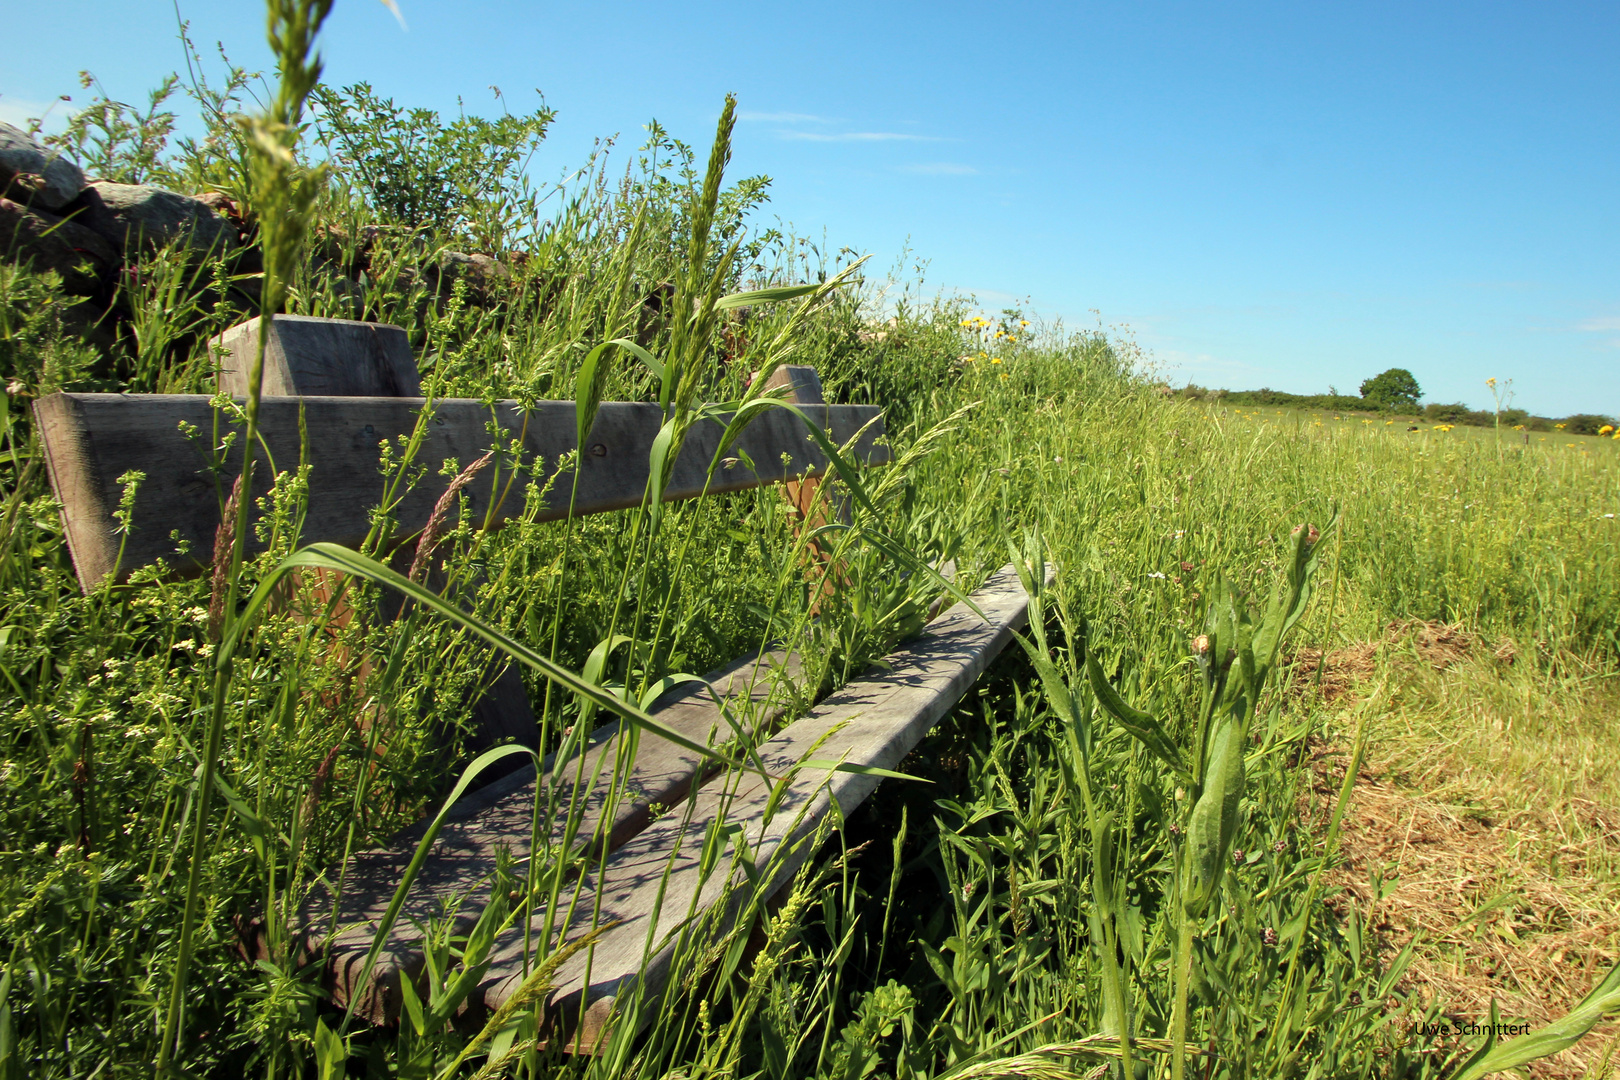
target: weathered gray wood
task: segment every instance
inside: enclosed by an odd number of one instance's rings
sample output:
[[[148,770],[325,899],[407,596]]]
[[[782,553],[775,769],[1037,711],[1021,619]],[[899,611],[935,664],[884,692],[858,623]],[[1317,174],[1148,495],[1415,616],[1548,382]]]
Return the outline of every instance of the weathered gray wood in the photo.
[[[275,315],[270,324],[261,390],[263,396],[309,396],[414,397],[421,394],[419,377],[405,330],[395,325],[305,316]],[[262,319],[257,316],[212,338],[210,347],[219,364],[218,388],[231,396],[245,397]]]
[[[163,558],[175,572],[197,572],[209,559],[222,501],[237,472],[241,452],[234,448],[217,477],[207,469],[217,414],[204,395],[57,394],[39,400],[34,406],[50,475],[81,585],[89,591],[116,569],[119,577]],[[382,494],[378,444],[412,432],[426,403],[420,398],[305,397],[264,399],[261,408],[261,432],[278,469],[293,469],[300,461],[300,410],[307,430],[310,491],[302,542],[327,541],[356,545],[365,537]],[[574,403],[542,401],[526,412],[516,403],[447,399],[436,402],[415,460],[425,470],[423,479],[393,509],[400,537],[420,531],[448,482],[439,467],[447,457],[468,464],[492,446],[488,425],[521,442],[526,464],[538,459],[549,473],[576,444]],[[694,425],[663,495],[668,502],[820,474],[827,462],[795,416],[773,408],[751,422],[710,484],[705,475],[724,428],[713,420]],[[603,403],[579,459],[576,515],[639,506],[647,486],[649,452],[663,421],[657,404]],[[522,484],[514,485],[499,506],[490,503],[505,487],[511,462],[501,469],[487,469],[465,491],[476,513],[497,524],[524,511]],[[805,412],[841,444],[878,414],[875,406],[805,406]],[[122,493],[120,478],[133,469],[145,474],[136,493],[130,534],[120,537],[113,517]],[[539,521],[567,517],[574,470],[559,476]],[[853,454],[862,465],[888,461],[880,424],[868,429]],[[254,493],[267,493],[272,478],[261,453]],[[201,434],[192,440],[181,432],[183,423]],[[221,419],[220,437],[233,427]],[[741,464],[745,453],[758,473]]]
[[[394,325],[302,316],[276,315],[269,322],[264,361],[263,394],[271,396],[411,397],[421,393],[418,374],[405,331]],[[473,704],[462,749],[472,756],[497,745],[510,742],[538,748],[539,730],[520,674],[502,658],[494,661],[499,672]],[[219,363],[219,389],[237,397],[245,394],[263,320],[255,317],[211,339],[211,353]],[[517,768],[521,762],[510,757],[485,774],[491,781]]]
[[[737,915],[747,893],[727,890],[737,878],[730,850],[706,876],[699,861],[704,835],[717,821],[743,828],[739,839],[765,877],[756,894],[761,900],[776,891],[808,856],[808,842],[834,799],[847,815],[876,788],[878,777],[806,767],[795,774],[768,815],[772,786],[754,773],[728,774],[697,790],[691,808],[677,806],[622,846],[587,880],[589,904],[582,901],[563,935],[571,941],[589,929],[598,900],[600,924],[623,920],[587,951],[567,961],[558,972],[547,1010],[569,1027],[584,1013],[571,1044],[589,1052],[604,1036],[616,1001],[640,983],[649,1000],[640,1022],[648,1021],[671,976],[671,967],[692,918],[727,900],[728,910],[716,912],[722,926]],[[893,769],[955,703],[1028,619],[1028,599],[1010,566],[971,595],[990,621],[986,623],[961,603],[930,624],[920,638],[885,657],[889,670],[851,683],[759,747],[760,755],[771,774],[784,777],[808,757]],[[480,991],[485,1007],[495,1010],[523,983],[521,926],[499,939]]]
[[[426,825],[404,831],[390,847],[358,853],[347,867],[325,983],[340,1006],[359,996],[358,1012],[378,1023],[398,1018],[400,978],[422,969],[420,925],[450,913],[460,934],[469,930],[489,900],[498,847],[506,846],[519,861],[528,856],[537,788],[543,804],[554,783],[563,816],[571,803],[577,808],[576,846],[593,842],[615,849],[648,825],[654,805],[668,806],[683,800],[701,770],[698,755],[646,732],[628,743],[616,722],[595,729],[585,750],[555,774],[549,757],[539,781],[532,763],[462,798],[453,808],[411,890],[401,916],[364,989],[357,985],[368,947]],[[798,655],[774,651],[741,659],[706,677],[737,722],[752,732],[773,724],[790,704],[801,666]],[[708,689],[690,684],[674,688],[652,707],[660,719],[688,737],[701,742],[728,730]],[[332,925],[332,893],[321,887],[302,906],[305,951],[312,956],[326,947],[324,928]],[[611,804],[609,785],[621,746],[636,753]],[[564,842],[564,819],[550,822],[543,843],[554,846]]]

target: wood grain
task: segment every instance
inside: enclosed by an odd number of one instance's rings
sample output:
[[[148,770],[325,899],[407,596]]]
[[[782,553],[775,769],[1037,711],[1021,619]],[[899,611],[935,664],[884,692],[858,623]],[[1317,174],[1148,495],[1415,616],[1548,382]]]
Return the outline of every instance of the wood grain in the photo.
[[[760,746],[760,754],[772,775],[791,776],[773,806],[771,785],[755,774],[726,774],[700,787],[689,804],[674,808],[617,850],[600,870],[587,877],[591,903],[600,902],[599,924],[620,920],[592,949],[567,961],[558,972],[547,1009],[574,1032],[574,1048],[589,1051],[605,1036],[616,1005],[640,986],[639,1015],[629,1021],[645,1025],[693,952],[704,946],[703,933],[724,933],[751,898],[762,901],[782,886],[810,853],[808,844],[834,800],[846,816],[877,787],[878,776],[795,767],[808,757],[894,769],[938,719],[952,707],[1027,620],[1028,599],[1011,567],[1006,567],[971,596],[989,619],[988,623],[959,603],[929,625],[920,638],[885,657],[888,671],[852,682]],[[522,932],[518,927],[497,942],[493,962],[480,988],[485,1008],[496,1009],[523,983]],[[715,866],[704,869],[703,839],[722,826],[742,828]],[[562,936],[573,940],[592,926],[591,904],[583,903]],[[748,851],[761,876],[757,885],[747,885],[732,856],[740,848]]]
[[[350,396],[415,397],[421,394],[419,377],[405,330],[395,325],[291,315],[273,316],[265,352],[262,396]],[[245,397],[262,318],[256,317],[225,331],[209,341],[211,352],[219,361],[218,389],[233,396]]]
[[[400,978],[421,970],[421,926],[448,913],[459,933],[467,933],[489,900],[498,848],[505,846],[520,861],[528,856],[537,789],[542,802],[555,787],[559,807],[578,806],[579,818],[574,833],[581,845],[594,836],[612,851],[651,822],[653,805],[669,806],[684,799],[701,770],[698,755],[646,732],[628,741],[616,722],[595,729],[585,749],[558,769],[553,758],[547,758],[538,777],[533,762],[463,797],[453,808],[409,894],[401,916],[365,987],[358,986],[364,957],[382,917],[425,830],[425,823],[404,832],[389,847],[358,853],[347,868],[335,921],[331,889],[319,886],[302,906],[300,917],[305,955],[313,956],[330,944],[326,986],[339,1006],[359,997],[357,1012],[380,1024],[398,1019]],[[651,709],[663,721],[697,742],[730,735],[714,699],[725,700],[734,720],[755,733],[774,724],[793,700],[801,666],[797,654],[772,651],[745,657],[707,676],[714,693],[696,683],[674,688]],[[610,798],[608,783],[620,751],[634,754],[619,792]],[[564,842],[564,820],[551,821],[542,842],[555,846]],[[339,931],[328,938],[324,928],[336,925]]]
[[[88,592],[115,571],[119,579],[162,558],[174,572],[199,572],[210,556],[221,507],[238,470],[241,450],[235,448],[217,473],[210,472],[208,447],[216,444],[216,412],[205,395],[57,394],[39,400],[34,406],[50,476],[80,583]],[[516,403],[444,398],[425,419],[423,398],[329,397],[266,398],[261,405],[261,432],[277,469],[290,470],[300,462],[300,409],[307,434],[310,492],[302,542],[331,541],[356,547],[365,537],[384,486],[378,471],[380,442],[409,434],[422,422],[424,436],[415,462],[426,469],[420,482],[392,508],[399,538],[419,532],[448,482],[439,467],[447,457],[466,465],[494,445],[489,427],[520,443],[525,464],[539,462],[549,476],[577,441],[573,402],[539,402],[526,411]],[[695,425],[669,479],[665,501],[740,490],[824,473],[827,463],[796,416],[773,408],[752,421],[706,488],[707,470],[724,428],[713,420]],[[649,473],[648,456],[663,420],[657,404],[603,403],[578,460],[579,492],[572,512],[585,515],[640,505]],[[512,463],[486,470],[467,490],[474,512],[498,524],[523,511],[520,483],[502,504],[493,506]],[[805,406],[805,412],[842,444],[879,413],[874,405]],[[121,537],[113,517],[124,489],[119,479],[132,470],[144,474],[137,487],[130,533]],[[853,451],[859,464],[882,464],[890,460],[879,423],[867,431]],[[559,476],[539,521],[566,518],[575,469]],[[268,492],[272,476],[261,450],[254,494]],[[181,434],[182,423],[201,434],[196,439]],[[220,419],[219,440],[233,426]],[[758,471],[743,466],[744,453]]]

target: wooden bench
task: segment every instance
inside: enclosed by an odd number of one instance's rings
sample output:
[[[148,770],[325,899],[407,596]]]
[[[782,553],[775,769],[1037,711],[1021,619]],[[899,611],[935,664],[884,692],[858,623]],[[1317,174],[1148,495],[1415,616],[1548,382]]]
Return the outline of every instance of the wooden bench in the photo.
[[[364,969],[377,928],[427,826],[410,828],[387,847],[357,854],[310,895],[300,914],[305,954],[326,958],[325,980],[334,1000],[381,1024],[400,1016],[403,983],[420,975],[424,928],[448,917],[452,933],[467,934],[490,901],[502,848],[519,862],[568,842],[563,819],[541,823],[540,852],[530,852],[534,807],[554,800],[574,811],[573,839],[596,853],[576,885],[590,901],[552,914],[537,908],[498,935],[469,1006],[497,1010],[522,986],[535,949],[575,939],[593,925],[618,924],[558,969],[544,1008],[571,1029],[575,1047],[590,1050],[603,1038],[616,1008],[638,1027],[710,935],[731,933],[741,915],[777,890],[809,854],[809,843],[832,806],[847,814],[876,787],[878,774],[801,765],[806,758],[891,770],[968,688],[1027,618],[1028,599],[1009,566],[972,595],[979,612],[957,603],[886,659],[885,670],[848,684],[778,731],[793,702],[803,699],[797,655],[779,650],[747,658],[665,695],[649,710],[684,737],[702,743],[731,735],[717,701],[755,742],[769,780],[755,772],[713,770],[698,754],[653,735],[604,724],[572,759],[529,764],[462,798],[450,811],[369,974]],[[240,454],[215,473],[180,424],[212,433],[216,416],[206,396],[58,394],[35,404],[50,474],[81,583],[86,590],[162,558],[179,571],[200,570]],[[306,386],[370,396],[266,397],[260,410],[264,440],[281,469],[298,460],[302,424],[313,469],[303,541],[355,543],[366,534],[378,494],[377,443],[412,430],[424,399],[376,394],[416,388],[402,333],[365,324],[277,318],[267,384],[291,395]],[[576,448],[573,402],[504,403],[440,400],[419,459],[428,466],[422,484],[395,509],[401,535],[420,529],[448,481],[436,467],[448,456],[468,463],[490,445],[489,422],[550,463]],[[663,418],[657,405],[604,403],[579,458],[578,514],[639,506],[646,488],[648,452]],[[773,409],[744,430],[738,457],[707,490],[734,491],[779,482],[812,483],[828,465],[793,415]],[[841,443],[862,432],[853,457],[866,466],[889,460],[875,406],[825,406],[812,368],[779,371],[803,410]],[[670,500],[700,495],[721,428],[710,422],[693,430],[665,493]],[[114,532],[121,475],[143,471],[129,536]],[[475,509],[499,523],[517,512],[474,483]],[[226,388],[251,334],[241,329],[223,341]],[[615,758],[632,750],[619,793],[607,789]],[[566,516],[565,506],[544,511],[543,520]],[[269,469],[258,469],[259,486],[268,490]],[[536,745],[508,728],[501,736]],[[717,836],[731,855],[716,859]],[[171,529],[190,551],[180,556]]]

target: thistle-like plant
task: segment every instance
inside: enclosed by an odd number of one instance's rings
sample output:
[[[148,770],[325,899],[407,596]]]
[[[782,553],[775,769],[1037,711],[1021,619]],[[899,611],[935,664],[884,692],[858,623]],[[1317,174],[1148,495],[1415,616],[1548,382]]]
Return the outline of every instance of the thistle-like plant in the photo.
[[[1185,820],[1174,823],[1175,885],[1172,894],[1179,908],[1172,1025],[1172,1078],[1180,1080],[1184,1069],[1193,939],[1228,872],[1246,780],[1245,759],[1251,721],[1278,658],[1283,640],[1305,612],[1322,549],[1320,530],[1301,524],[1292,531],[1290,561],[1263,611],[1252,610],[1229,580],[1220,576],[1205,608],[1204,632],[1193,640],[1192,651],[1201,679],[1200,705],[1189,747],[1179,747],[1160,719],[1128,704],[1112,686],[1093,652],[1085,655],[1086,674],[1100,706],[1171,771],[1187,791]]]

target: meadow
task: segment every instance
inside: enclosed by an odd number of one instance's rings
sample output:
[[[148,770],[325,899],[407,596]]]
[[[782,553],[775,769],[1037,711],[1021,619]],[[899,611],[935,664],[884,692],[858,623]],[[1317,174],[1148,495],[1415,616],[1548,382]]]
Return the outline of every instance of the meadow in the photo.
[[[951,1078],[1104,1075],[1471,1077],[1532,1059],[1538,1075],[1605,1076],[1614,1045],[1620,910],[1620,442],[1166,398],[1130,339],[977,307],[794,236],[751,227],[763,180],[725,181],[730,103],[706,158],[659,128],[625,162],[610,151],[556,190],[531,187],[522,150],[545,131],[539,114],[468,134],[416,115],[417,140],[384,140],[393,107],[356,88],[316,88],[308,47],[320,8],[276,3],[283,71],[260,118],[239,124],[247,73],[189,88],[217,138],[207,143],[131,138],[115,110],[77,149],[100,175],[227,193],[242,210],[263,267],[160,251],[115,286],[126,329],[106,352],[77,341],[60,280],[0,265],[4,509],[0,520],[0,1071],[5,1077],[127,1075]],[[770,642],[800,650],[804,703],[862,672],[916,628],[943,586],[916,567],[948,559],[966,588],[1011,560],[1026,568],[1039,618],[902,766],[922,782],[890,781],[822,842],[782,897],[748,896],[748,920],[685,956],[675,995],[640,1032],[625,1022],[598,1056],[569,1055],[537,1006],[487,1018],[455,1014],[478,944],[443,934],[410,1022],[373,1030],[330,1005],[278,926],[326,870],[434,810],[468,763],[440,747],[467,722],[470,698],[505,662],[453,614],[463,611],[545,659],[522,670],[549,751],[675,672],[706,671]],[[273,310],[394,322],[410,333],[428,398],[664,400],[677,426],[704,401],[753,402],[774,365],[813,363],[832,400],[883,404],[897,464],[827,486],[852,498],[853,525],[821,534],[842,569],[820,600],[804,574],[806,537],[774,488],[555,523],[534,520],[563,462],[499,459],[532,514],[489,532],[463,511],[424,549],[437,602],[386,606],[382,576],[348,585],[354,617],[335,620],[328,576],[283,577],[275,602],[253,607],[297,547],[298,506],[316,461],[290,467],[264,505],[238,508],[270,549],[229,559],[229,575],[185,581],[156,570],[80,592],[25,405],[63,387],[203,393],[211,382],[207,337],[258,311]],[[582,877],[566,849],[508,868],[513,899],[492,920],[555,906]],[[393,529],[386,500],[412,480],[409,439],[380,448],[376,526],[361,555],[422,547]],[[1552,1028],[1526,1057],[1461,1026],[1495,1019]],[[251,966],[237,952],[237,926],[248,916],[268,919],[281,950]],[[802,283],[809,287],[733,317],[720,296]],[[499,258],[506,272],[483,279],[442,271],[469,249]],[[536,970],[568,943],[539,940]]]

